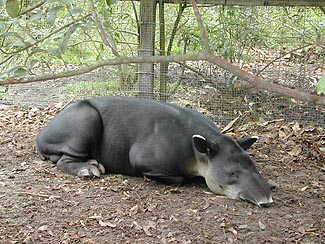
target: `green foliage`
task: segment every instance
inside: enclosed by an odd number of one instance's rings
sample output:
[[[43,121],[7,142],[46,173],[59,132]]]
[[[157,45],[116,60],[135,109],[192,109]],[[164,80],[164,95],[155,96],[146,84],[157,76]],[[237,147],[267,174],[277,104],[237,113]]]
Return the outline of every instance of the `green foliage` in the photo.
[[[325,75],[322,75],[322,76],[318,82],[316,88],[317,94],[325,93]]]
[[[18,0],[7,0],[5,6],[6,6],[6,10],[9,16],[13,18],[17,17],[19,15],[20,9],[20,5]]]
[[[1,70],[0,79],[4,80],[25,75],[57,71],[70,64],[77,65],[87,65],[94,62],[115,57],[112,53],[110,47],[105,46],[97,28],[91,9],[90,1],[60,0],[48,0],[42,5],[30,12],[24,13],[27,9],[32,8],[36,1],[10,0],[0,0],[0,66]],[[325,18],[318,9],[306,8],[299,8],[214,6],[200,9],[212,50],[217,54],[233,62],[241,63],[254,60],[249,51],[254,47],[281,48],[293,48],[301,46],[307,42],[314,42],[325,36]],[[134,13],[134,8],[139,11],[139,2],[108,0],[94,1],[97,16],[112,47],[117,51],[120,56],[129,55],[137,55],[138,41],[138,27],[136,22],[138,13]],[[203,48],[201,37],[196,20],[191,7],[187,7],[184,12],[179,25],[175,40],[172,46],[172,54],[195,52]],[[165,8],[166,36],[166,47],[171,36],[179,5],[167,4]],[[159,39],[159,32],[157,27],[157,48]]]
[[[118,2],[120,0],[106,0],[106,4],[109,6],[110,6]]]
[[[1,14],[0,23],[0,64],[1,70],[0,79],[4,80],[27,74],[31,74],[42,72],[51,72],[53,65],[63,66],[68,64],[85,65],[101,60],[112,58],[114,57],[110,49],[104,46],[91,13],[91,8],[88,1],[84,2],[77,2],[73,0],[47,0],[44,4],[30,12],[21,15],[19,14],[34,6],[25,4],[32,3],[35,1],[11,0],[0,0],[0,16]],[[133,18],[131,20],[129,11],[125,11],[125,9],[131,9],[131,3],[124,3],[119,6],[113,5],[118,0],[102,1],[94,1],[99,21],[102,23],[104,30],[109,38],[109,42],[115,46],[119,55],[128,55],[136,53],[136,49],[133,43],[137,43],[137,33],[133,31],[136,25]],[[127,31],[121,33],[122,28]],[[121,12],[123,17],[118,17]],[[17,6],[20,8],[17,13]]]
[[[233,62],[240,63],[254,60],[249,52],[251,48],[272,48],[276,49],[295,48],[306,45],[304,43],[314,43],[320,36],[325,35],[325,19],[320,10],[309,8],[270,7],[216,6],[217,7],[201,8],[200,10],[210,43],[210,47],[219,55]],[[184,14],[177,38],[176,43],[173,48],[173,52],[183,52],[185,44],[187,52],[191,52],[202,49],[203,47],[198,27],[195,23],[196,21],[191,8],[187,8]],[[176,13],[174,6],[165,8],[172,13]],[[166,16],[168,20],[172,20],[176,18],[171,14]],[[167,24],[166,27],[170,33],[172,25]]]

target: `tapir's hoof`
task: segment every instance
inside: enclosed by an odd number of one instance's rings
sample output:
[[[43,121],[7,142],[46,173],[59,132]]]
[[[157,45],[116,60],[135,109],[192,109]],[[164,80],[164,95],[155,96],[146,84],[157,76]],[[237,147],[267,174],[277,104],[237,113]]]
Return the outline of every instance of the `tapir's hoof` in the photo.
[[[97,161],[93,159],[86,162],[89,164],[79,169],[78,176],[81,177],[100,177],[102,173],[103,174],[105,173],[105,169],[103,165],[97,162]]]

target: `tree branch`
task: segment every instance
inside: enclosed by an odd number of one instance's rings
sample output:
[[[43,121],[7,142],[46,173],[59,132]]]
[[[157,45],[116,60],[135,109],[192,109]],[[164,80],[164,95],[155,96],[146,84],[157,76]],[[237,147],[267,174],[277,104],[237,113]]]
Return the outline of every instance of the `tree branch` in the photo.
[[[325,106],[325,98],[319,96],[313,95],[293,89],[281,86],[263,79],[253,74],[251,74],[243,70],[229,62],[207,52],[200,52],[196,54],[175,55],[169,56],[123,57],[119,57],[115,59],[100,61],[86,67],[70,71],[63,72],[56,74],[49,74],[33,77],[24,77],[14,80],[13,79],[0,84],[0,86],[11,84],[29,83],[33,82],[50,80],[84,74],[101,67],[112,65],[135,63],[151,63],[195,61],[204,60],[215,64],[221,68],[228,71],[251,84],[251,86],[257,89],[264,90],[300,100],[318,105]]]
[[[99,61],[86,67],[54,74],[48,74],[37,76],[30,76],[14,79],[9,80],[5,82],[0,83],[0,86],[11,84],[15,84],[28,83],[42,81],[51,80],[68,77],[79,75],[83,74],[88,73],[98,68],[106,66],[119,65],[123,64],[138,63],[152,63],[171,62],[194,61],[198,61],[204,59],[205,53],[198,53],[196,54],[183,55],[167,56],[157,56],[135,57],[119,57],[114,59]]]
[[[251,84],[251,87],[261,90],[265,90],[271,92],[288,97],[294,98],[303,101],[310,103],[321,105],[325,106],[325,98],[307,93],[303,92],[276,84],[265,80],[253,74],[247,72],[243,70],[229,62],[211,54],[206,54],[205,60],[215,64],[221,68],[228,71]]]
[[[106,47],[109,47],[114,55],[114,56],[118,57],[120,56],[118,52],[117,53],[117,48],[116,48],[114,43],[113,38],[110,38],[112,43],[111,44],[108,40],[108,38],[101,24],[98,19],[97,13],[94,6],[94,1],[92,0],[90,0],[91,9],[93,18],[99,34],[102,40]]]
[[[170,55],[171,53],[172,48],[173,44],[177,31],[182,15],[187,5],[185,4],[179,4],[179,8],[177,16],[175,21],[174,24],[171,34],[169,42],[167,49],[167,55]]]
[[[191,0],[192,6],[196,17],[200,32],[201,32],[201,36],[204,46],[205,49],[207,53],[211,53],[211,51],[207,35],[206,31],[204,27],[202,19],[197,6],[196,0]]]

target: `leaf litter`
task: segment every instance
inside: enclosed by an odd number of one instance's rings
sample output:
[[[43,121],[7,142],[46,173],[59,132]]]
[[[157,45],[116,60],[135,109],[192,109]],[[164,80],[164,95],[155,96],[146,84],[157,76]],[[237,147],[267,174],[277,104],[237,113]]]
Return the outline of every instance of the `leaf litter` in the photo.
[[[60,110],[61,105],[41,109],[31,108],[24,109],[12,106],[0,106],[0,113],[0,201],[0,243],[164,243],[239,243],[320,243],[324,240],[325,218],[324,214],[325,204],[325,165],[324,154],[325,142],[324,129],[281,120],[267,121],[250,121],[243,123],[239,117],[225,128],[234,137],[256,135],[261,138],[249,151],[261,173],[277,184],[273,194],[275,204],[270,208],[260,208],[249,203],[229,199],[211,193],[204,184],[192,183],[178,187],[165,185],[140,178],[117,175],[107,175],[99,180],[82,180],[59,171],[50,162],[41,162],[37,156],[34,142],[36,134],[41,127]]]

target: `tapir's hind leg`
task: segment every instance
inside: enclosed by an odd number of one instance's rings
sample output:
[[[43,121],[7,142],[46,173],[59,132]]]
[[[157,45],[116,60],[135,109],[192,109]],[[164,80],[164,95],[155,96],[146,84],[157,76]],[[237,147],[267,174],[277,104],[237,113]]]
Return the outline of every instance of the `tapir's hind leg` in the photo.
[[[38,152],[42,160],[50,159],[61,170],[73,175],[76,175],[82,177],[90,177],[95,176],[100,177],[100,175],[105,173],[104,166],[95,161],[100,159],[100,143],[103,129],[101,116],[97,110],[89,102],[83,101],[72,105],[58,114],[46,127],[41,130],[37,137],[37,146]]]
[[[58,162],[57,160],[57,165],[58,169],[59,169],[73,175],[76,175],[80,177],[94,177],[92,176],[100,177],[100,175],[105,173],[105,169],[103,165],[99,163],[94,159],[89,160],[85,162],[80,162],[79,160],[69,156],[65,155],[64,154]]]

